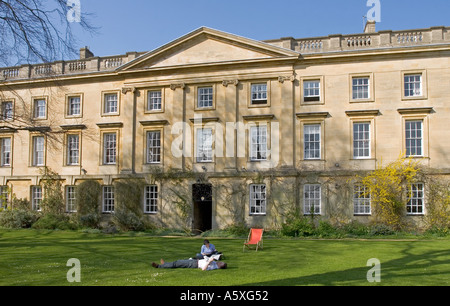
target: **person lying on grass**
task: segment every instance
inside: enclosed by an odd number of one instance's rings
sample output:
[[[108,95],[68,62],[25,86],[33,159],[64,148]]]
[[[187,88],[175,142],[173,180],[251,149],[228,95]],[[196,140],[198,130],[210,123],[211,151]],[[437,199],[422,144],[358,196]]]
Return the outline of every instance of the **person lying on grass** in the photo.
[[[205,259],[194,259],[178,260],[171,262],[166,262],[162,259],[159,265],[152,261],[152,266],[156,268],[198,268],[204,271],[219,269],[227,269],[227,264],[221,261],[215,262],[213,257]]]

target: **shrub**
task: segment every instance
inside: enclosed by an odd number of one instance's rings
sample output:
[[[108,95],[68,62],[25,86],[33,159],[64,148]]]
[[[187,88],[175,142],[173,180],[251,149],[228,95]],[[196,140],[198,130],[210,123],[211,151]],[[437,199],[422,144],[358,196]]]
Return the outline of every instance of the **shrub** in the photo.
[[[301,237],[310,236],[314,234],[314,227],[308,218],[302,217],[295,213],[293,213],[287,217],[285,223],[282,224],[281,232],[283,236],[288,236]]]
[[[145,181],[141,179],[131,178],[125,178],[114,182],[115,210],[119,209],[123,209],[133,213],[137,216],[142,216],[142,198],[143,194],[142,190],[144,189]]]
[[[65,205],[60,176],[49,168],[45,166],[42,172],[42,177],[41,184],[43,185],[44,197],[40,205],[42,212],[46,214],[63,214],[65,209]]]
[[[98,225],[99,227],[101,217],[100,216],[98,213],[89,213],[91,214],[87,214],[79,216],[79,221],[81,226],[91,228],[98,228]]]
[[[7,228],[29,228],[36,222],[38,218],[38,214],[33,211],[21,209],[15,209],[13,210],[5,210],[0,213],[0,226]]]
[[[19,198],[13,197],[11,204],[11,207],[16,210],[30,210],[30,202],[26,199]]]
[[[334,227],[327,221],[321,221],[320,220],[319,225],[315,231],[316,235],[317,235],[320,237],[334,237],[339,236],[339,231]]]
[[[425,234],[433,236],[441,237],[445,237],[448,235],[450,235],[450,228],[446,227],[436,226],[432,226],[426,230]]]
[[[391,235],[395,233],[395,232],[390,226],[383,224],[376,224],[372,226],[371,226],[369,234],[373,236],[380,236]]]
[[[70,217],[66,215],[50,213],[47,213],[37,220],[32,226],[33,229],[50,229],[55,230],[53,229],[66,230],[72,230],[77,229],[78,225],[73,222],[71,222]]]
[[[340,227],[341,230],[346,234],[352,236],[365,236],[369,234],[371,229],[367,226],[356,221],[352,221]]]
[[[239,224],[234,224],[227,227],[224,230],[232,236],[247,236],[249,233],[249,229],[246,225],[242,223],[237,223]]]
[[[138,217],[134,212],[128,211],[125,209],[116,209],[114,213],[113,214],[113,222],[116,226],[122,230],[127,231],[142,231],[146,229],[147,229],[147,227],[146,223],[143,218]]]
[[[142,210],[142,198],[143,194],[142,190],[144,189],[145,181],[141,179],[131,178],[125,178],[114,182],[115,207],[112,220],[115,225],[122,230],[129,231],[142,231],[150,228],[153,226],[144,218]]]
[[[100,219],[101,221],[100,210],[100,202],[102,187],[97,181],[93,180],[86,180],[76,187],[76,196],[77,214],[79,218],[81,225],[84,226],[95,228],[99,227]]]
[[[406,194],[406,190],[408,186],[417,181],[419,172],[418,162],[411,158],[405,159],[401,157],[384,167],[377,166],[377,169],[360,179],[362,185],[366,187],[370,195],[374,213],[377,223],[382,223],[389,227],[393,227],[400,230],[404,225],[404,220],[403,218],[406,214],[406,204],[407,200]]]
[[[425,221],[430,232],[436,232],[434,233],[442,232],[444,233],[449,231],[450,227],[450,182],[447,180],[443,180],[440,178],[430,178],[425,182],[426,186],[427,212],[425,216]]]

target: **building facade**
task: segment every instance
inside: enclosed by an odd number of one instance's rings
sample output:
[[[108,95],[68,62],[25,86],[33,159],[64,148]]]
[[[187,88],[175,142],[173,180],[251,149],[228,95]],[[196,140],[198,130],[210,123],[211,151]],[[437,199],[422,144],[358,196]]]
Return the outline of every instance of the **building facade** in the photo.
[[[106,218],[115,210],[114,182],[137,177],[145,182],[142,191],[142,213],[156,224],[169,227],[185,227],[204,230],[242,223],[252,226],[278,227],[288,211],[297,208],[304,215],[317,214],[322,218],[370,221],[372,217],[370,198],[357,196],[360,186],[347,184],[355,175],[395,161],[402,153],[420,161],[430,174],[450,178],[450,132],[447,121],[450,114],[450,28],[444,27],[402,31],[376,31],[369,21],[364,33],[300,39],[290,37],[267,41],[257,41],[203,27],[150,52],[97,58],[87,48],[81,49],[79,60],[0,68],[0,99],[2,110],[0,133],[1,164],[0,169],[0,187],[9,200],[13,197],[29,199],[31,207],[37,210],[44,195],[41,182],[43,168],[48,167],[58,174],[63,185],[67,212],[76,211],[76,186],[90,178],[103,185],[99,208]],[[420,220],[426,213],[425,184],[419,183],[412,187],[417,191],[405,209],[412,220]]]

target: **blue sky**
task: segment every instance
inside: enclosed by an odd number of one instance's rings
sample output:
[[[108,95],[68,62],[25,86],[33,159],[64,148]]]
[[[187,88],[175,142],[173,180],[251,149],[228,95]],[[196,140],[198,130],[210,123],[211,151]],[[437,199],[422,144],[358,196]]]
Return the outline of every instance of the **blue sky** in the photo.
[[[342,34],[361,33],[363,29],[363,18],[371,8],[366,6],[368,0],[282,0],[278,1],[254,0],[130,0],[81,0],[81,14],[87,12],[92,13],[91,22],[94,26],[99,27],[98,35],[92,36],[78,31],[79,26],[74,25],[80,47],[89,46],[96,56],[123,54],[129,51],[150,51],[200,27],[205,26],[258,40],[273,39],[290,36],[297,38]],[[377,30],[398,30],[422,28],[428,28],[432,26],[450,26],[450,0],[379,0],[381,5],[381,21],[377,26]]]

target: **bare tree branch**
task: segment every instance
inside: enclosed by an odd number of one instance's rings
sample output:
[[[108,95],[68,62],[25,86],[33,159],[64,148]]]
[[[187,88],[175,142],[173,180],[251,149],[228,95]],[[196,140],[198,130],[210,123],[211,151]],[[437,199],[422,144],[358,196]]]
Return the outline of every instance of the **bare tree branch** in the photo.
[[[80,26],[82,30],[90,34],[95,34],[97,29],[90,24],[88,20],[91,15],[85,12],[82,13],[80,22],[72,23],[68,20],[68,14],[72,8],[67,5],[67,0],[0,0],[0,50],[0,64],[7,66],[40,62],[46,63],[71,57],[77,54],[78,46],[73,31],[73,26]]]

